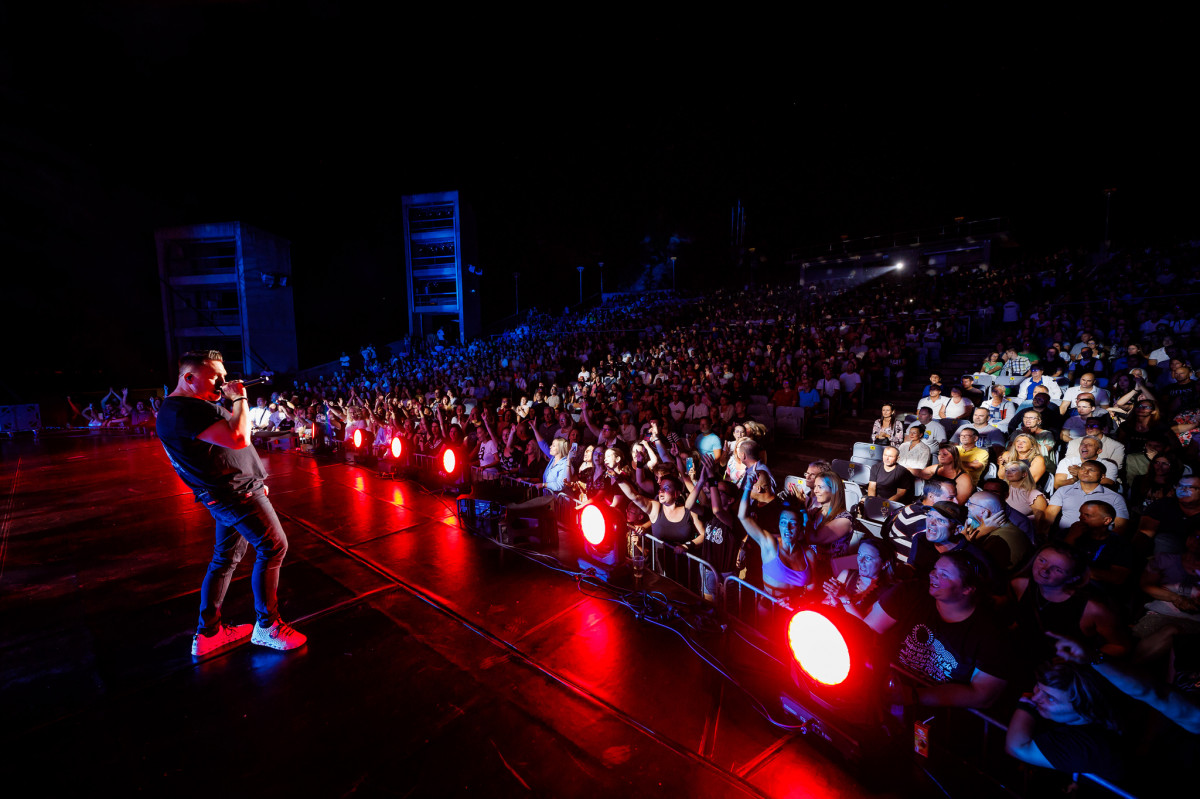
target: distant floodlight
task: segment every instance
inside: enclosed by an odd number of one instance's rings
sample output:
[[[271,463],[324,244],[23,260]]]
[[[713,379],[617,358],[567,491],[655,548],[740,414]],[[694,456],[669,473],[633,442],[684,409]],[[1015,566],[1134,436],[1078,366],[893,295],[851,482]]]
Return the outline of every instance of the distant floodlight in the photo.
[[[898,269],[903,269],[905,263],[901,262],[897,262],[896,267]]]

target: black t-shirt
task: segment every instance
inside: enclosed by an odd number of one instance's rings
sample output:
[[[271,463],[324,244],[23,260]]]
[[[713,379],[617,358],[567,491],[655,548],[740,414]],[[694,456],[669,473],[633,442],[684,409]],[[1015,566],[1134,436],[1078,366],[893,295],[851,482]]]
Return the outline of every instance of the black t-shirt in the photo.
[[[1189,516],[1185,514],[1177,497],[1169,497],[1154,502],[1145,510],[1144,515],[1160,522],[1154,537],[1154,553],[1183,553],[1185,549],[1185,542],[1190,535],[1200,529],[1200,514]]]
[[[1091,773],[1112,781],[1124,776],[1125,766],[1120,737],[1116,733],[1108,731],[1097,725],[1066,725],[1050,721],[1038,716],[1033,742],[1044,757],[1058,771]]]
[[[1162,390],[1162,398],[1166,406],[1174,413],[1196,408],[1198,404],[1198,395],[1197,388],[1200,384],[1191,380],[1186,384],[1170,383]]]
[[[963,391],[963,396],[968,399],[977,407],[983,404],[987,398],[981,389],[973,387],[968,389],[964,388]]]
[[[704,522],[706,536],[701,548],[700,557],[712,564],[715,568],[723,573],[734,572],[736,557],[742,540],[745,535],[737,524],[732,528],[726,526],[714,515],[710,512]]]
[[[905,498],[913,497],[915,484],[912,474],[905,468],[897,464],[891,472],[887,472],[882,461],[873,464],[870,473],[870,480],[876,483],[876,496],[887,499],[891,498],[899,489],[906,489]]]
[[[1008,680],[1013,676],[1014,666],[1007,632],[985,607],[978,608],[964,621],[947,623],[937,612],[936,601],[928,593],[928,583],[922,579],[898,584],[880,598],[880,606],[888,616],[898,621],[893,630],[899,643],[896,661],[910,670],[937,683],[952,682],[969,683],[976,669],[995,677]]]
[[[199,440],[197,436],[221,419],[228,420],[232,415],[221,405],[196,398],[167,396],[161,405],[156,424],[157,433],[169,459],[180,477],[197,495],[207,491],[218,497],[254,490],[263,484],[265,473],[256,450],[249,446],[239,449],[222,447]]]
[[[1169,425],[1161,422],[1150,426],[1148,430],[1141,432],[1137,430],[1133,422],[1127,421],[1120,426],[1116,432],[1115,436],[1124,446],[1127,455],[1144,453],[1146,443],[1151,439],[1159,436],[1169,431]]]

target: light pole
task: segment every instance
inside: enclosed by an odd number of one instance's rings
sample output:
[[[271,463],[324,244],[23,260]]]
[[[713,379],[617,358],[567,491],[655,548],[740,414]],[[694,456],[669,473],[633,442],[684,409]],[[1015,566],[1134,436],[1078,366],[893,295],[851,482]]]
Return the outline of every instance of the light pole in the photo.
[[[579,304],[582,306],[583,296],[582,278],[585,266],[578,266],[577,269],[579,273]]]
[[[1111,205],[1111,196],[1116,192],[1115,188],[1104,189],[1106,201],[1105,223],[1104,238],[1101,252],[1103,257],[1107,257],[1109,246],[1109,228]]]
[[[675,269],[677,257],[675,256],[671,256],[670,259],[672,266],[672,291],[674,292],[676,289],[675,273]]]
[[[514,280],[515,304],[515,309],[514,314],[519,314],[519,280],[520,272],[514,272],[512,273]]]

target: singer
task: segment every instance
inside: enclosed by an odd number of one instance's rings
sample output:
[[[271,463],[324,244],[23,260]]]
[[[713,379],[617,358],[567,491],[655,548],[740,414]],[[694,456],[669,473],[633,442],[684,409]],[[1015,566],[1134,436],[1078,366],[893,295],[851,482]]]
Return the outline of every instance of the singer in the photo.
[[[279,617],[277,594],[279,570],[287,551],[287,539],[267,495],[264,468],[252,445],[245,384],[239,381],[227,382],[222,353],[215,350],[185,353],[179,360],[177,387],[163,400],[157,420],[157,434],[176,472],[216,521],[216,536],[213,556],[201,586],[199,619],[191,650],[193,656],[202,658],[246,641],[279,650],[291,650],[304,645],[307,639]],[[257,619],[255,624],[229,625],[221,620],[221,606],[234,572],[251,544],[257,552],[251,579]],[[222,398],[231,401],[232,412],[221,405]]]

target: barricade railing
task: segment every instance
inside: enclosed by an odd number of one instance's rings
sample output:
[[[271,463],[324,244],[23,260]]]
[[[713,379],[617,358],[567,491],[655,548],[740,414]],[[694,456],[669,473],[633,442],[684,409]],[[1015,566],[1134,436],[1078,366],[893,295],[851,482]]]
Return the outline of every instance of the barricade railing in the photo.
[[[676,553],[672,545],[647,532],[643,532],[644,546],[647,550],[649,568],[656,573],[679,584],[708,601],[715,603],[721,590],[720,572],[708,561],[689,552]]]
[[[983,759],[974,765],[983,773],[994,773],[995,764],[989,758],[989,753],[1000,752],[1003,758],[1009,758],[1002,745],[996,747],[992,742],[992,736],[998,733],[1003,736],[1007,735],[1008,725],[983,710],[972,708],[942,708],[943,712],[950,713],[962,711],[982,721],[982,731],[978,743],[954,748],[980,755]],[[1121,799],[1139,799],[1135,795],[1103,778],[1090,773],[1074,772],[1072,777],[1076,781],[1087,779]],[[891,672],[905,680],[923,685],[927,687],[935,684],[895,663],[890,663]],[[961,734],[961,728],[956,728],[956,734]],[[931,714],[934,708],[925,708]]]
[[[634,524],[627,527],[627,553],[631,560],[644,559],[651,570],[716,605],[723,614],[770,638],[784,633],[788,620],[796,609],[735,575],[722,576],[712,563],[689,552],[676,553],[673,546]],[[567,493],[542,490],[527,479],[502,474],[493,469],[473,469],[473,477],[482,481],[492,481],[525,490],[527,500],[540,496],[552,496],[555,519],[561,531],[574,529],[577,501]],[[965,712],[981,720],[982,730],[978,744],[968,749],[987,758],[989,752],[999,751],[992,742],[992,735],[1007,733],[1007,725],[982,710],[966,708]],[[1075,774],[1076,779],[1086,779],[1121,799],[1138,799],[1122,788],[1092,774]],[[891,670],[907,681],[928,685],[932,684],[900,666],[891,663]],[[434,456],[427,454],[412,454],[410,463],[421,468],[434,468]],[[984,770],[989,763],[983,762],[977,765]]]
[[[743,623],[768,636],[785,628],[787,617],[795,611],[783,601],[767,594],[764,590],[748,583],[735,575],[728,575],[722,583],[722,603],[721,608],[726,615]]]
[[[574,526],[574,517],[578,504],[574,497],[562,492],[551,492],[543,490],[545,494],[553,495],[552,507],[556,521],[561,531],[570,531]]]

